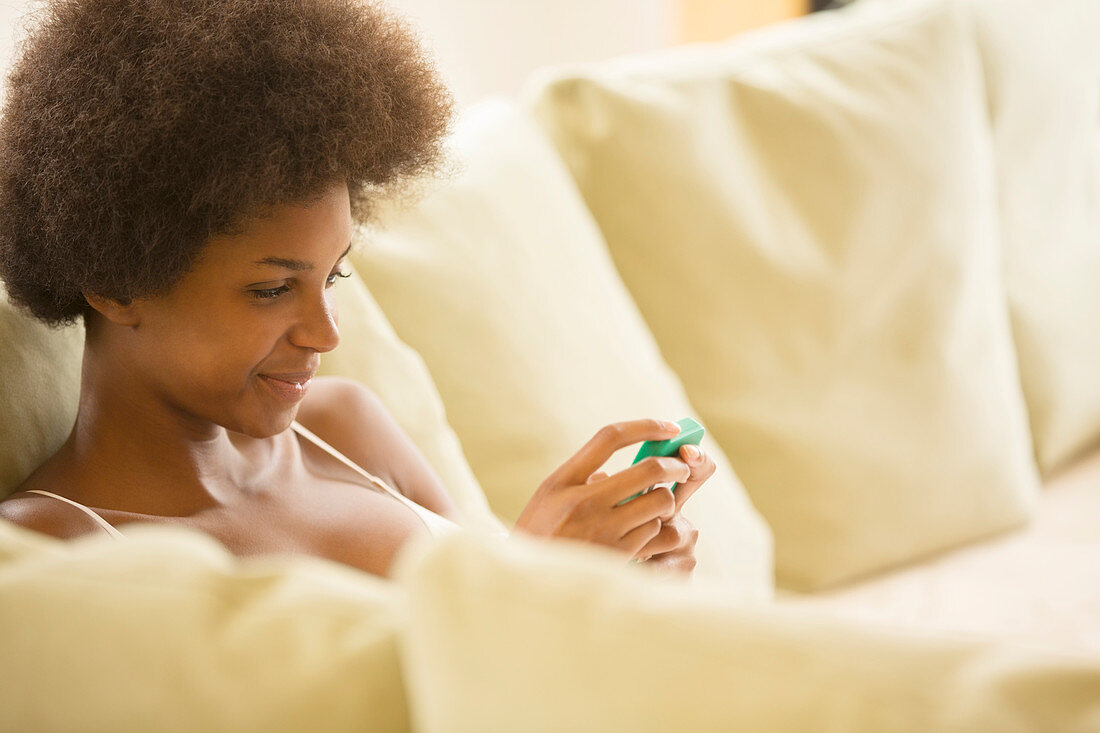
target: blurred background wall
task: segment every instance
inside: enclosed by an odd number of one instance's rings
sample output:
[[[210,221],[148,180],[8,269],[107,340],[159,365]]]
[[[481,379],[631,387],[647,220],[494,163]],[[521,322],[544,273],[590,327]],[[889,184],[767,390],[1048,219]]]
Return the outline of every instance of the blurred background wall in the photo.
[[[687,42],[715,40],[808,12],[808,0],[522,0],[391,0],[391,4],[401,11],[421,29],[433,50],[460,103],[465,104],[492,92],[513,93],[531,70],[545,64],[576,61],[590,61]]]
[[[387,0],[389,4],[414,23],[435,54],[440,70],[450,83],[461,106],[491,93],[514,94],[520,83],[535,67],[551,63],[595,60],[682,43],[716,40],[806,13],[811,9],[811,0]],[[0,0],[0,55],[5,73],[23,13],[39,3],[34,0]]]

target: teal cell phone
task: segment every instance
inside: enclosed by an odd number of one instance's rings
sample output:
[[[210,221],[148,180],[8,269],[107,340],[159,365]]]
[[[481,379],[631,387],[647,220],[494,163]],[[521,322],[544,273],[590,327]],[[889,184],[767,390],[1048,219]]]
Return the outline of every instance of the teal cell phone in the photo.
[[[681,446],[686,444],[699,445],[705,433],[704,428],[689,416],[677,421],[681,429],[680,433],[670,439],[658,441],[647,441],[642,444],[631,465],[633,465],[650,456],[676,456]],[[655,487],[648,488],[620,502],[615,506],[620,506],[646,493]],[[674,492],[678,484],[674,483],[671,488]]]

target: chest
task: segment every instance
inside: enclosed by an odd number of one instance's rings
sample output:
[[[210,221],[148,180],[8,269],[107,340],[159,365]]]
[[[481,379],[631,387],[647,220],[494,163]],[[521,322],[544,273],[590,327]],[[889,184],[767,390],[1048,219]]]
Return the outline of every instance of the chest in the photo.
[[[349,565],[386,578],[396,553],[413,537],[430,534],[418,515],[398,499],[365,486],[336,479],[311,477],[305,484],[288,486],[277,494],[261,497],[225,511],[181,519],[216,538],[232,552],[240,556],[284,553],[313,555]]]
[[[179,525],[210,534],[235,555],[298,554],[321,556],[386,578],[398,551],[413,537],[431,534],[418,514],[398,498],[373,486],[367,478],[308,441],[302,442],[288,432],[281,435],[278,449],[267,454],[271,457],[241,484],[234,501],[181,516],[171,510],[142,513],[105,508],[102,502],[87,502],[83,491],[67,492],[125,533],[127,523],[141,522]],[[90,532],[103,532],[89,517],[55,499],[31,495],[22,501],[33,502],[36,510],[56,515],[56,535],[69,538]],[[66,472],[48,463],[35,472],[23,488],[54,489],[84,485],[90,479],[79,472]],[[365,468],[377,474],[392,487],[396,487],[380,460],[367,460]],[[117,477],[98,475],[98,482],[108,487],[117,486]],[[165,485],[152,479],[142,485]]]
[[[430,534],[422,519],[402,501],[369,485],[364,477],[314,447],[303,450],[294,450],[269,473],[272,477],[245,499],[189,516],[157,516],[97,509],[101,516],[124,533],[127,522],[148,521],[186,526],[211,535],[235,555],[304,554],[326,558],[387,578],[390,567],[399,550],[413,537]]]

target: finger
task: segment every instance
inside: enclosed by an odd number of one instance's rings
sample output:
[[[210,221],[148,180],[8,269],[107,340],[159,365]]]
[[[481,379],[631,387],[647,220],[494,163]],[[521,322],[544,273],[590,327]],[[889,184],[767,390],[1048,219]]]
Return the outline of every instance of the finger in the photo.
[[[619,507],[613,509],[612,514],[616,526],[622,536],[629,531],[654,520],[661,521],[661,517],[674,515],[675,500],[670,489],[666,487],[661,487],[650,492]]]
[[[608,478],[608,473],[601,471],[597,471],[590,476],[585,483],[589,484]]]
[[[716,471],[716,465],[711,457],[699,447],[685,445],[680,447],[679,454],[689,467],[691,476],[685,481],[677,485],[673,491],[676,498],[676,512],[680,510],[686,502]],[[695,448],[697,452],[694,456],[689,448]]]
[[[644,563],[647,568],[664,575],[690,578],[697,564],[697,560],[694,554],[667,553],[651,557]]]
[[[615,451],[640,441],[651,440],[667,440],[679,433],[680,427],[675,422],[647,418],[610,424],[603,427],[576,453],[551,474],[551,478],[569,485],[576,485],[584,483],[587,477],[604,464]]]
[[[685,540],[682,530],[674,523],[668,522],[662,522],[660,530],[639,552],[639,557],[648,558],[660,554],[676,550]]]
[[[662,523],[661,529],[657,536],[641,551],[643,555],[655,556],[663,553],[682,552],[691,551],[696,546],[699,534],[698,530],[686,517],[677,513],[671,521]]]
[[[676,515],[677,511],[675,495],[672,488],[673,483],[663,484],[655,488],[665,488],[674,493],[672,503],[667,508],[659,517],[664,524],[672,521]]]
[[[641,549],[655,536],[657,535],[660,529],[660,520],[656,518],[633,529],[620,539],[618,544],[620,548],[627,552],[633,558],[637,558]]]
[[[690,477],[690,467],[678,457],[670,456],[651,456],[609,477],[598,486],[612,506],[625,505],[623,502],[639,493],[663,483],[688,481]]]

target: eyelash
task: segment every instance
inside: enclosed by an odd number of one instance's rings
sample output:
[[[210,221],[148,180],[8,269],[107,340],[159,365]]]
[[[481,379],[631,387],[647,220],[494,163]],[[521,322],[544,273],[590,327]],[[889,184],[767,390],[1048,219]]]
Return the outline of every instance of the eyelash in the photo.
[[[251,291],[257,299],[263,300],[268,299],[273,299],[278,297],[291,289],[288,285],[283,285],[275,288],[255,290]],[[345,278],[350,277],[351,273],[338,271],[330,275],[328,281],[328,285],[334,285],[336,281],[335,278]]]

